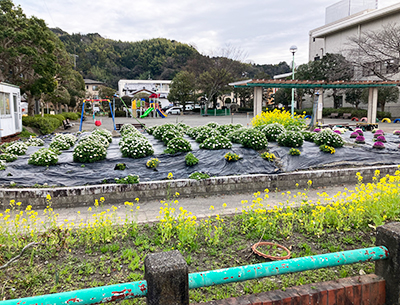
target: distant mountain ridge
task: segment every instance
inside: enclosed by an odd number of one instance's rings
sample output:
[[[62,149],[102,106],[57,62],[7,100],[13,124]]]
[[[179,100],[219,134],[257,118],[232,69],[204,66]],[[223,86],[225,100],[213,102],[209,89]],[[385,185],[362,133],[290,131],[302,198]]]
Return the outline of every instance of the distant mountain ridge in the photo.
[[[69,34],[58,27],[50,30],[56,34],[66,47],[67,52],[71,54],[71,61],[75,56],[76,70],[80,72],[83,78],[93,79],[101,81],[113,88],[117,88],[117,84],[120,79],[172,79],[179,71],[186,70],[194,70],[190,69],[199,62],[203,63],[202,68],[206,69],[207,65],[206,63],[210,58],[199,53],[194,47],[187,44],[163,38],[158,38],[133,42],[123,42],[104,38],[97,33],[85,34]],[[235,62],[237,74],[234,78],[269,78],[275,75],[290,72],[290,68],[286,62],[282,62],[277,65],[266,65],[248,64]]]

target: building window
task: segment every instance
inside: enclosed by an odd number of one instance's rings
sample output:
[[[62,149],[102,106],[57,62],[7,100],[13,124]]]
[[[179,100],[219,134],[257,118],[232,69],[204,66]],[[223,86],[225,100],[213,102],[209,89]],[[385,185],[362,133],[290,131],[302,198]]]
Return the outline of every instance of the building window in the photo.
[[[11,94],[7,93],[0,92],[0,115],[10,115],[10,95]]]
[[[93,91],[97,91],[98,90],[98,86],[97,85],[93,85],[92,88]]]
[[[87,84],[86,89],[89,90],[89,86]]]
[[[397,59],[389,59],[384,61],[370,62],[363,65],[363,69],[362,74],[364,76],[372,76],[376,74],[376,73],[385,74],[391,74],[398,73],[399,71],[399,60]]]

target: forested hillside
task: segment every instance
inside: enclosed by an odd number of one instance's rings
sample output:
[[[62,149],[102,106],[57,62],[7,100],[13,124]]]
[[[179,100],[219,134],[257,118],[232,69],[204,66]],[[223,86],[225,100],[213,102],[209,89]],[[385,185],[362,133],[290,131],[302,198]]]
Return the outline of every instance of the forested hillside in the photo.
[[[123,42],[104,38],[97,34],[69,34],[59,29],[51,29],[64,44],[67,50],[76,61],[76,70],[80,72],[84,78],[88,78],[105,82],[108,86],[116,88],[119,79],[172,79],[179,71],[188,70],[198,75],[206,71],[210,63],[210,58],[201,54],[192,46],[172,40],[161,38],[132,42]],[[291,68],[284,62],[274,65],[267,65],[245,64],[238,61],[234,63],[235,68],[234,79],[259,77],[266,78],[277,74],[289,72]]]

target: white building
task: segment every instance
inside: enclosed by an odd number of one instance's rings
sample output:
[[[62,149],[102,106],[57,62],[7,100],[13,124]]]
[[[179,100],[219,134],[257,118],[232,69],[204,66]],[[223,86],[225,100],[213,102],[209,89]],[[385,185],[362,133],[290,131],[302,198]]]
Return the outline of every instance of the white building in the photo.
[[[400,27],[400,3],[380,9],[376,9],[377,6],[375,1],[368,0],[364,1],[364,5],[357,6],[352,4],[360,2],[349,0],[343,0],[327,8],[327,15],[326,20],[328,23],[309,32],[309,61],[317,60],[323,57],[327,53],[332,53],[341,54],[346,57],[350,37],[361,37],[362,34],[368,31],[379,31],[384,25],[397,23]],[[400,116],[400,103],[386,104],[385,111],[391,111],[393,116]],[[356,80],[379,80],[366,71],[359,71],[356,75]],[[333,107],[333,103],[329,99],[324,100],[325,107]],[[396,80],[400,80],[400,73],[395,74],[391,73],[391,79]],[[343,107],[352,106],[344,103]],[[399,72],[398,67],[398,63],[395,63],[397,67],[397,72]]]
[[[0,82],[0,138],[5,137],[19,133],[22,131],[22,120],[21,103],[21,99],[20,90],[18,86],[11,85],[6,83]]]
[[[128,96],[132,97],[136,94],[142,92],[146,93],[150,95],[152,94],[156,94],[160,96],[158,99],[162,107],[168,106],[170,104],[167,98],[170,91],[170,85],[172,81],[170,80],[120,80],[118,83],[118,92],[120,97],[124,96]]]

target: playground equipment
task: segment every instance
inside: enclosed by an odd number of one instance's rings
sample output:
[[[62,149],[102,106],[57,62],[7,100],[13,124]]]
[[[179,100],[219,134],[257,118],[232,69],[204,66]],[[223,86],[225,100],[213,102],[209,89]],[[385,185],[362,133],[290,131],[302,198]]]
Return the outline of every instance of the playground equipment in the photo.
[[[367,122],[367,117],[362,117],[360,120],[360,122]]]
[[[350,120],[352,121],[356,121],[357,122],[360,120],[356,117],[354,117]]]
[[[400,122],[400,119],[398,118],[396,118],[393,122],[393,123],[397,123]]]
[[[116,130],[114,114],[112,109],[111,102],[109,99],[94,99],[86,100],[86,98],[83,102],[81,116],[79,131],[82,131],[82,125],[84,112],[85,106],[86,101],[97,102],[95,101],[100,102],[107,101],[109,104],[110,109],[113,121],[114,130]],[[98,126],[102,125],[101,124],[101,121],[97,121],[96,120],[95,125]],[[95,119],[95,114],[93,111],[93,119]],[[97,122],[100,122],[100,125],[98,125],[98,123]]]
[[[144,114],[141,115],[140,118],[143,118],[149,115],[154,109],[155,108],[151,107],[147,109]]]
[[[383,121],[382,122],[392,123],[390,122],[392,121],[388,118],[385,118],[381,120]]]
[[[311,119],[311,115],[307,115],[303,118],[307,119]]]

